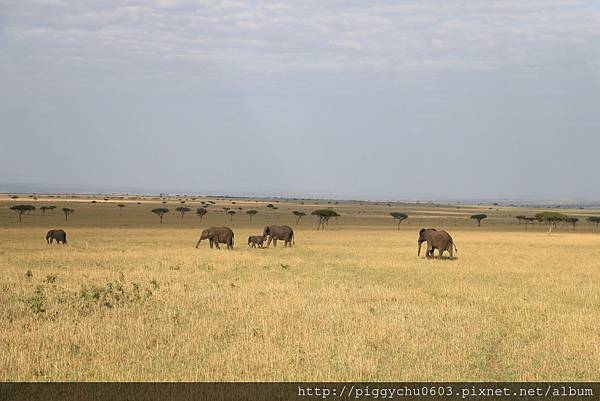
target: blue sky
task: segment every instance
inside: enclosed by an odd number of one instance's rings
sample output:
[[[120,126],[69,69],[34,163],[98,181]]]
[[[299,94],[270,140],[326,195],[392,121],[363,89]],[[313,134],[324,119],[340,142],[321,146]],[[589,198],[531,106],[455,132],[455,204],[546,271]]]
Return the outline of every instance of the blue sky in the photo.
[[[528,0],[514,1],[227,1],[185,0],[130,1],[0,0],[0,112],[2,143],[0,150],[0,183],[32,183],[228,193],[233,194],[331,196],[378,198],[599,198],[597,150],[600,144],[600,8],[595,1]]]

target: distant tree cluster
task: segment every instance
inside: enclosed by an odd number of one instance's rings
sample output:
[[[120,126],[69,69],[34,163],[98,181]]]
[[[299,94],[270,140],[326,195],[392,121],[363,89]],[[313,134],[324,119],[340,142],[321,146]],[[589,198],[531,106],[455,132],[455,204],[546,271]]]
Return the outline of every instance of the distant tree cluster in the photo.
[[[556,228],[559,222],[566,221],[568,217],[562,213],[556,212],[543,212],[535,214],[535,219],[541,223],[546,223],[549,227],[548,235],[552,232],[552,227]]]
[[[595,225],[595,226],[597,230],[600,224],[600,216],[591,216],[586,219],[589,223]]]

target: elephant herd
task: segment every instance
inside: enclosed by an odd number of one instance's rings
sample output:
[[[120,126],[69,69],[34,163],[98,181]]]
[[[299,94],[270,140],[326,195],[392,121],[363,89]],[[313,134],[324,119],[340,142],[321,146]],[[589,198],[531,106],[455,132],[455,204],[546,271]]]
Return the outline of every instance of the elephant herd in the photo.
[[[442,258],[444,252],[448,251],[450,258],[453,258],[453,252],[458,251],[451,236],[446,231],[429,228],[431,229],[421,229],[419,233],[418,244],[418,257],[421,253],[422,243],[427,242],[426,258],[433,258],[435,249],[439,252],[439,257]],[[293,228],[285,225],[280,226],[276,225],[265,226],[262,235],[253,235],[248,237],[248,246],[262,248],[265,240],[267,248],[272,242],[275,247],[278,240],[284,241],[284,247],[295,245]],[[208,239],[211,248],[215,247],[220,250],[219,244],[226,244],[227,249],[233,249],[234,243],[234,233],[232,229],[228,227],[211,227],[202,231],[196,246],[197,249],[203,240]],[[67,235],[65,231],[61,229],[54,229],[47,232],[46,239],[47,243],[51,245],[55,239],[57,244],[62,242],[64,246],[67,242]]]
[[[284,241],[284,247],[291,246],[294,244],[294,233],[292,228],[285,225],[282,226],[274,225],[264,227],[262,235],[248,236],[248,246],[263,248],[264,241],[267,240],[266,248],[272,241],[275,247],[278,239]],[[208,239],[210,244],[210,249],[214,246],[220,250],[219,243],[227,244],[227,249],[233,249],[234,241],[234,234],[232,229],[228,227],[210,227],[210,228],[203,230],[196,245],[196,249],[204,239]]]

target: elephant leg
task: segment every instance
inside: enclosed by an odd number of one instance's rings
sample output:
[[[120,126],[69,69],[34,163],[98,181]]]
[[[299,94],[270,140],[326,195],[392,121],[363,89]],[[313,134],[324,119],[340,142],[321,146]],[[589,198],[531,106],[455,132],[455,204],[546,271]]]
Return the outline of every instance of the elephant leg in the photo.
[[[266,248],[267,246],[267,248],[269,247],[272,240],[272,238],[270,235],[267,240]]]
[[[452,242],[449,246],[448,250],[449,252],[450,258],[453,259],[453,247]]]
[[[443,258],[443,254],[444,250],[443,248],[439,248],[439,258],[441,259]]]
[[[275,238],[273,238],[273,243],[274,247],[276,247],[277,241],[277,239]]]

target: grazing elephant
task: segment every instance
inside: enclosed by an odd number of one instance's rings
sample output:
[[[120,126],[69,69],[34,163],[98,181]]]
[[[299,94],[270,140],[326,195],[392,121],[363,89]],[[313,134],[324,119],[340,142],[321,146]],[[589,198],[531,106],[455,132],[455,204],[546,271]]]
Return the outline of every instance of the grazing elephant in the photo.
[[[61,229],[52,229],[54,230],[50,230],[47,232],[46,239],[48,244],[52,244],[54,239],[58,243],[62,242],[64,246],[67,242],[67,236],[65,231]]]
[[[424,241],[427,241],[427,246],[426,257],[430,258],[434,257],[434,252],[437,248],[439,252],[439,257],[441,258],[444,251],[448,251],[450,255],[450,258],[453,258],[453,250],[457,250],[452,238],[446,231],[438,231],[434,229],[421,229],[419,233],[418,246],[418,254],[420,257],[421,246]]]
[[[260,248],[264,247],[263,246],[264,241],[264,237],[260,235],[256,235],[254,236],[249,236],[248,239],[248,246],[250,246],[254,248],[258,246]]]
[[[268,238],[266,246],[268,248],[272,240],[274,245],[276,247],[277,240],[284,240],[284,247],[291,246],[295,243],[294,238],[294,234],[292,228],[288,226],[280,226],[275,225],[271,226],[265,226],[263,233],[263,238]]]
[[[228,227],[210,227],[210,228],[203,230],[199,239],[196,245],[197,249],[202,240],[209,239],[210,247],[212,249],[214,244],[218,250],[219,248],[220,250],[219,243],[223,243],[227,244],[227,249],[233,249],[234,241],[234,234],[232,230]]]

